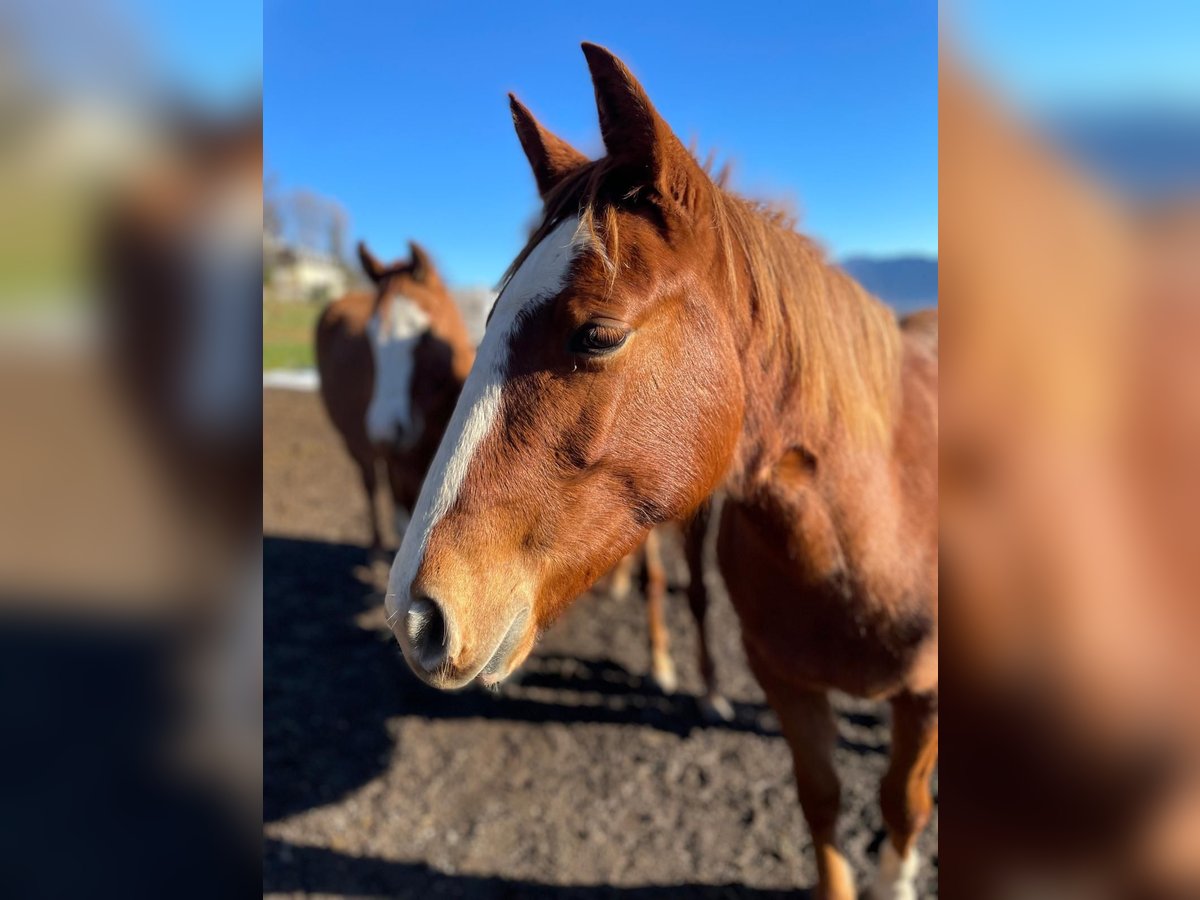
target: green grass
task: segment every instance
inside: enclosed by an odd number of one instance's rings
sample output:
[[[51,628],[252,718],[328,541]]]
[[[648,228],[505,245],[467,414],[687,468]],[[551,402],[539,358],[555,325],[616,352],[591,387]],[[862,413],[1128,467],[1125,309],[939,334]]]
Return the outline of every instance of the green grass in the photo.
[[[264,298],[263,307],[263,370],[281,368],[303,368],[315,365],[314,342],[314,331],[316,322],[325,304],[321,302],[284,302]]]

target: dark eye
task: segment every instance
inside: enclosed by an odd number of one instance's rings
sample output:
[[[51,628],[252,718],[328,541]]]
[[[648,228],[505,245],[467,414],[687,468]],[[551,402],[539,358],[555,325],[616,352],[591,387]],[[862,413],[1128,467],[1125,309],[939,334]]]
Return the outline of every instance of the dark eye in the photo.
[[[590,322],[579,328],[572,336],[569,343],[569,351],[574,354],[600,356],[618,349],[626,340],[629,334],[629,328],[616,323],[600,322]]]

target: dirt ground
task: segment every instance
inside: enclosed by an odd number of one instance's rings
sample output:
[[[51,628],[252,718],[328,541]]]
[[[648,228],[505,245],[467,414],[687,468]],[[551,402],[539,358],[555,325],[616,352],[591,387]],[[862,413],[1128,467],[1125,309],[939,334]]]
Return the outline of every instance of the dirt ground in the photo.
[[[736,708],[735,722],[712,727],[699,716],[693,624],[677,585],[668,601],[668,618],[680,680],[679,694],[664,697],[650,682],[644,606],[636,592],[620,602],[598,593],[584,597],[547,633],[517,678],[493,692],[476,688],[450,696],[425,687],[410,674],[381,616],[383,569],[367,569],[365,510],[354,470],[312,393],[264,391],[263,501],[265,614],[264,893],[270,896],[385,896],[423,898],[756,898],[805,896],[816,872],[794,791],[788,750],[741,655],[736,617],[718,586],[709,619],[722,686]],[[865,887],[884,834],[876,797],[888,750],[887,707],[839,697],[839,769],[843,779],[842,845]],[[937,888],[937,810],[922,842],[921,895],[935,896]]]

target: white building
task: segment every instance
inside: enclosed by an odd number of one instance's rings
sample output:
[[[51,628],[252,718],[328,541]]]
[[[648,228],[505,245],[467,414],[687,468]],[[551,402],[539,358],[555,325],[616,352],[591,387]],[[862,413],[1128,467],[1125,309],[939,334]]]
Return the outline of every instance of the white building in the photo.
[[[344,266],[331,256],[301,248],[281,246],[277,248],[265,248],[269,273],[269,288],[272,296],[282,300],[295,301],[321,301],[334,299],[345,293],[349,285],[349,278]]]

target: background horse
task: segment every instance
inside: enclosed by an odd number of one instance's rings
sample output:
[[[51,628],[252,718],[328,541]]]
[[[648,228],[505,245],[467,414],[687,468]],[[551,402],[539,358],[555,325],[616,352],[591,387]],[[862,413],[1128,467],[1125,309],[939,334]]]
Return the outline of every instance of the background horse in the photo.
[[[375,501],[378,463],[384,463],[393,502],[396,535],[401,537],[423,480],[475,356],[462,315],[426,252],[416,242],[410,242],[410,259],[383,266],[362,242],[358,248],[361,263],[375,290],[351,292],[328,306],[316,324],[316,355],[323,404],[359,470],[366,498],[373,554],[383,549]]]
[[[688,154],[626,67],[604,49],[585,43],[607,156],[593,163],[542,128],[513,97],[514,122],[544,198],[543,222],[509,269],[479,352],[390,573],[388,617],[412,670],[441,689],[501,680],[527,657],[541,629],[658,524],[688,516],[720,487],[727,493],[719,538],[720,564],[741,623],[748,661],[780,718],[793,758],[799,798],[815,844],[821,897],[854,897],[853,877],[834,839],[841,789],[831,761],[837,735],[826,694],[830,688],[893,701],[893,747],[880,803],[888,830],[877,886],[882,895],[910,896],[917,862],[913,845],[931,810],[929,783],[937,748],[937,356],[928,319],[903,332],[892,313],[833,266],[781,214],[724,192]]]
[[[106,351],[127,401],[192,524],[209,529],[213,538],[241,546],[260,528],[261,508],[255,485],[261,478],[261,397],[245,388],[261,366],[261,311],[257,305],[262,282],[261,227],[262,169],[261,108],[258,104],[230,122],[186,115],[164,133],[164,151],[143,163],[117,186],[101,218],[95,255],[105,327]]]
[[[97,423],[71,421],[87,435],[88,452],[121,502],[99,504],[104,536],[90,535],[91,555],[72,552],[72,565],[87,577],[83,596],[109,597],[152,616],[155,634],[172,649],[144,670],[143,682],[174,685],[188,714],[172,724],[171,746],[204,747],[193,758],[223,782],[235,784],[257,819],[261,794],[262,684],[261,498],[262,452],[261,394],[252,387],[261,368],[262,104],[257,103],[231,119],[182,113],[157,133],[156,147],[116,182],[98,218],[94,254],[104,334],[103,352],[123,404],[113,421],[134,424],[134,440],[123,447],[120,465],[105,456],[106,378],[90,374],[82,401]],[[87,527],[86,498],[75,493],[70,519]],[[146,700],[122,697],[122,707],[131,715],[147,715]],[[125,557],[126,540],[110,540],[111,535],[135,536],[136,553]],[[144,492],[161,492],[164,504],[145,505]],[[109,682],[93,671],[93,690]],[[105,585],[111,572],[119,572],[118,587]]]

